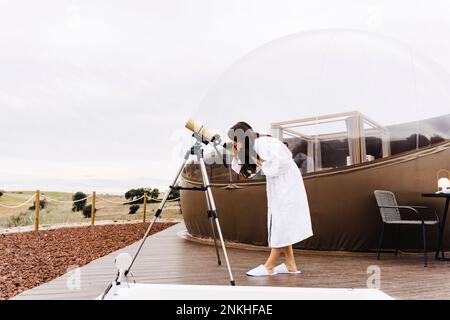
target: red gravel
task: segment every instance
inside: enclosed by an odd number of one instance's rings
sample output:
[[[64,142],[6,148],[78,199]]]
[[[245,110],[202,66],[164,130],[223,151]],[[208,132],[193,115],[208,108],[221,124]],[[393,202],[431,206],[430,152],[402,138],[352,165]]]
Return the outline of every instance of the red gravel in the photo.
[[[90,227],[64,228],[48,231],[31,232],[8,234],[0,234],[0,300],[7,299],[27,290],[65,274],[69,266],[82,266],[92,261],[135,242],[143,237],[148,224],[133,224],[109,225]],[[153,228],[152,234],[160,231],[174,224],[172,223],[156,223]]]

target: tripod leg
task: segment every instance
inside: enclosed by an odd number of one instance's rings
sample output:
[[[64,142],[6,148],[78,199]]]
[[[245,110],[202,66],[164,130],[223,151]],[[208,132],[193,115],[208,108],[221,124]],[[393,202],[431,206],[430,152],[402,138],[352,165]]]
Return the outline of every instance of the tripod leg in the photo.
[[[147,229],[143,238],[134,256],[130,265],[126,271],[125,272],[125,277],[129,272],[134,263],[142,248],[154,224],[158,218],[160,216],[163,209],[173,188],[176,184],[182,172],[189,157],[190,153],[190,151],[186,154],[185,159],[171,185],[170,184],[170,188],[166,193],[155,214],[151,223]]]
[[[206,189],[206,193],[211,209],[212,218],[215,220],[220,240],[223,252],[227,266],[228,271],[231,285],[234,286],[235,282],[233,276],[227,253],[222,234],[215,204],[210,185],[208,177],[204,160],[202,156],[200,156],[199,159],[200,166],[204,183]]]
[[[205,190],[206,201],[207,199],[208,217],[209,221],[210,219],[212,233],[217,257],[218,264],[220,267],[221,263],[221,262],[219,250],[217,244],[217,240],[214,223],[213,222],[214,219],[210,204],[208,195],[207,194]]]
[[[235,282],[233,276],[230,264],[226,250],[226,249],[221,231],[221,229],[218,217],[217,216],[217,212],[215,212],[216,217],[215,220],[219,235],[219,236],[224,254],[230,278],[230,282],[232,286],[235,286]]]

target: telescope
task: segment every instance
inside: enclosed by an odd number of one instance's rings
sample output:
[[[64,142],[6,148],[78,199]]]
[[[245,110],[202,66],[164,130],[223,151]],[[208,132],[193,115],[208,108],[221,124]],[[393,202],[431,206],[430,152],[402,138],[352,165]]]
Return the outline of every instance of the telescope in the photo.
[[[206,198],[207,212],[207,216],[211,223],[212,232],[216,251],[218,265],[221,266],[221,260],[218,248],[216,233],[216,229],[227,267],[231,285],[234,287],[235,283],[227,253],[223,238],[216,207],[204,159],[203,148],[211,142],[217,153],[217,146],[222,143],[221,135],[211,132],[202,125],[191,119],[186,123],[185,127],[193,132],[193,137],[197,140],[186,152],[184,159],[171,185],[169,186],[170,190],[166,192],[149,226],[146,231],[144,236],[134,255],[131,259],[129,255],[121,257],[116,261],[118,266],[118,275],[116,281],[109,286],[101,298],[106,297],[107,293],[113,288],[119,286],[122,278],[128,275],[148,236],[155,222],[159,218],[168,199],[173,190],[182,190],[199,191],[204,193]],[[187,187],[178,185],[179,179],[189,160],[192,156],[196,157],[199,165],[203,180],[203,186]],[[229,145],[233,143],[223,143],[224,148]],[[224,166],[227,166],[224,158]]]
[[[218,134],[211,131],[207,129],[201,124],[191,119],[189,119],[186,124],[185,127],[191,131],[194,132],[194,137],[199,138],[204,144],[213,143],[217,145],[221,144],[222,140],[221,136]]]
[[[226,142],[222,144],[222,139],[220,135],[211,131],[206,128],[201,124],[191,119],[189,119],[186,124],[185,127],[191,131],[194,132],[194,137],[195,137],[200,140],[204,143],[206,144],[210,143],[210,142],[214,144],[215,146],[220,145],[226,150],[231,150],[234,146],[234,144],[230,142]]]
[[[194,132],[193,137],[197,139],[197,141],[204,143],[206,145],[212,143],[216,152],[220,157],[220,153],[217,148],[218,145],[221,145],[224,149],[226,151],[229,151],[235,147],[232,142],[224,142],[222,145],[222,139],[220,135],[211,131],[207,129],[201,124],[191,119],[189,119],[186,124],[185,127],[191,131]],[[222,153],[222,163],[226,169],[228,167],[227,160],[227,156],[226,152]]]

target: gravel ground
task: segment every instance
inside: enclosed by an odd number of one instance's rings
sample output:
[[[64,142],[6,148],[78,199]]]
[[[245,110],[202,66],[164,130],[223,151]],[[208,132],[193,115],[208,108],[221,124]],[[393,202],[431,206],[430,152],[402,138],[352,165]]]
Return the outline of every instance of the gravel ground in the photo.
[[[7,299],[27,290],[65,274],[70,266],[82,266],[92,261],[133,243],[142,238],[149,223],[140,224],[109,225],[90,227],[64,228],[46,231],[17,233],[13,234],[0,234],[0,300]],[[152,234],[171,226],[174,223],[156,223],[153,228]]]

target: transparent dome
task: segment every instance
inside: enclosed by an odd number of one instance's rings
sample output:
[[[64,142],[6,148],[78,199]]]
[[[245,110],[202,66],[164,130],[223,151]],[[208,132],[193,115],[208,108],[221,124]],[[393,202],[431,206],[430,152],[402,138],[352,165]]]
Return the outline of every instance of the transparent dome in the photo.
[[[300,155],[298,163],[304,173],[336,168],[374,160],[419,148],[448,139],[450,135],[449,95],[450,77],[442,67],[396,40],[371,33],[345,30],[325,30],[294,34],[271,42],[256,49],[232,65],[218,80],[206,96],[198,109],[193,112],[192,118],[224,135],[229,127],[238,121],[246,121],[261,133],[269,133],[285,141],[296,156]]]

